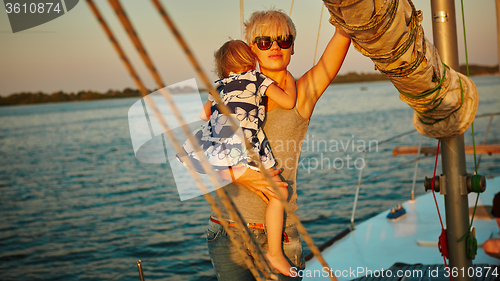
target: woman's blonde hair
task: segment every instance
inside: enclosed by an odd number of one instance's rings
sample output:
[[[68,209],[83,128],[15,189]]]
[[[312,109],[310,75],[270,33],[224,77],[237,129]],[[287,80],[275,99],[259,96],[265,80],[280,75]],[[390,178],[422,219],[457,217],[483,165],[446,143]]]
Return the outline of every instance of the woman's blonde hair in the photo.
[[[280,36],[293,35],[294,38],[296,38],[296,29],[294,24],[290,17],[282,10],[272,9],[266,11],[259,11],[253,12],[248,21],[244,22],[245,28],[245,36],[246,40],[249,45],[253,44],[255,37],[264,36],[270,36],[274,38]]]
[[[239,73],[255,69],[257,60],[256,57],[249,47],[244,41],[240,40],[231,40],[228,41],[214,53],[215,59],[215,71],[217,75],[220,79],[228,77],[231,72]]]

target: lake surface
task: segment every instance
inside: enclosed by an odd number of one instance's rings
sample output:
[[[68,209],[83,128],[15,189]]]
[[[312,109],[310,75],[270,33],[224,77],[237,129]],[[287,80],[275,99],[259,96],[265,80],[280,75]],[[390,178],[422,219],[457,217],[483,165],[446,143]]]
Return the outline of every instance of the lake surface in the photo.
[[[138,99],[127,99],[5,107],[0,108],[0,280],[139,280],[136,262],[142,259],[146,280],[215,280],[204,237],[210,207],[201,196],[180,202],[169,164],[151,164],[139,162],[135,157],[130,137],[127,112]],[[416,156],[391,156],[395,145],[417,145],[422,137],[415,133],[385,144],[376,144],[392,136],[412,129],[412,110],[398,98],[397,90],[388,82],[333,85],[328,88],[316,107],[304,145],[298,179],[298,214],[318,246],[349,226],[358,173],[354,165],[361,165],[357,148],[364,144],[375,144],[366,157],[364,178]],[[362,185],[356,217],[357,223],[410,198],[414,166],[412,164]],[[496,76],[473,77],[481,93],[478,114],[500,112],[500,79]],[[484,155],[478,173],[489,176],[500,175],[500,157]],[[432,175],[434,158],[420,160],[416,194],[423,194],[423,177]],[[489,117],[475,121],[476,143],[482,143]],[[497,115],[489,134],[488,143],[500,143],[500,128]],[[473,156],[467,155],[467,170],[473,172]],[[437,145],[437,140],[422,138],[423,145]],[[472,144],[470,129],[465,134],[465,144]]]

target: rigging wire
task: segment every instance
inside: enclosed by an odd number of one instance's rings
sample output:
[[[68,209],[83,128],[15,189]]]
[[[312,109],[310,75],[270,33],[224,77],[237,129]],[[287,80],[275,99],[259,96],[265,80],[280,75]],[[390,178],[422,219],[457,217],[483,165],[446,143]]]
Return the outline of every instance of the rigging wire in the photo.
[[[225,106],[205,74],[202,70],[180,33],[172,21],[159,1],[160,0],[152,0],[158,10],[167,24],[174,34],[179,43],[183,48],[190,61],[197,72],[204,82],[206,87],[218,104],[218,107],[224,115],[229,116],[230,112],[228,108]],[[318,248],[295,212],[290,207],[286,198],[282,195],[277,186],[270,176],[269,172],[264,169],[264,165],[260,165],[261,174],[265,177],[274,192],[279,198],[285,210],[289,217],[296,225],[297,230],[302,236],[312,252],[317,258],[320,264],[325,268],[330,268]],[[260,158],[253,152],[252,158],[256,163],[261,163]],[[237,124],[231,122],[234,131],[236,132],[238,128]],[[335,276],[330,276],[330,280],[336,280]],[[247,146],[251,146],[246,139],[245,139]],[[217,193],[224,190],[222,189],[217,189]],[[234,121],[230,117],[229,121]],[[228,194],[224,192],[224,197]],[[268,260],[264,256],[264,260]],[[223,203],[226,201],[222,199]]]
[[[435,202],[436,208],[441,226],[442,230],[441,234],[439,237],[438,243],[438,247],[440,252],[443,257],[445,268],[449,268],[448,267],[446,259],[449,258],[448,248],[447,243],[447,233],[442,221],[442,219],[437,201],[435,193],[435,178],[438,161],[439,156],[440,140],[438,140],[437,150],[436,155],[434,170],[431,185],[433,197]],[[451,274],[449,279],[453,280]]]
[[[470,76],[469,71],[468,54],[467,47],[466,32],[465,17],[463,4],[463,0],[461,0],[462,21],[463,25],[464,40],[464,44],[466,63],[466,73],[468,77]],[[472,132],[472,136],[474,153],[475,175],[476,173],[477,175],[477,169],[478,171],[476,156],[475,141],[474,126],[474,122],[472,122],[471,128]]]
[[[161,91],[163,96],[167,99],[175,116],[181,124],[185,124],[182,117],[173,103],[172,99],[168,90],[163,88],[164,85],[159,75],[126,15],[118,0],[108,0],[112,6],[131,39]],[[202,71],[190,50],[177,29],[166,13],[158,0],[152,0],[158,10],[168,25],[183,48],[186,54],[216,101],[221,100]],[[271,277],[272,271],[269,266],[267,259],[261,252],[259,247],[251,247],[255,242],[254,236],[249,235],[249,241],[254,242],[248,244],[251,254],[260,256],[265,262],[262,264],[259,258],[254,260],[264,274],[264,276],[260,275],[255,269],[251,262],[246,265],[259,280]],[[142,84],[136,75],[134,80],[141,89],[144,99],[153,110],[153,114],[158,118],[167,135],[171,140],[174,147],[181,156],[185,156],[176,138],[170,131],[165,121],[158,111],[153,101],[147,99],[147,90]],[[246,227],[241,217],[235,208],[233,203],[223,189],[217,189],[217,193],[231,216],[236,222],[237,227],[242,229],[242,233],[247,234]],[[296,215],[292,213],[289,217],[296,223],[297,228],[312,251],[317,256],[318,260],[323,266],[328,267],[326,262]],[[227,220],[223,218],[213,199],[207,192],[204,196],[212,207],[232,238],[236,244],[241,236],[235,236],[232,229],[228,227]],[[261,171],[263,175],[269,182],[274,191],[279,197],[287,213],[290,209],[288,203],[279,190],[267,171],[261,166]],[[217,180],[210,172],[210,167],[208,162],[201,154],[202,165],[208,173],[213,184],[217,184]],[[206,191],[206,188],[198,177],[196,172],[190,171],[201,189]],[[224,114],[229,115],[229,110],[219,101],[219,108]],[[243,247],[238,247],[244,257],[246,263],[249,255],[245,255]],[[193,142],[190,132],[184,132],[190,140]],[[118,41],[110,39],[116,48]],[[102,26],[104,20],[98,18]],[[90,6],[93,0],[87,0]],[[188,166],[192,165],[191,161],[188,161]],[[259,163],[257,156],[253,155]],[[132,65],[127,65],[128,69]],[[235,123],[233,127],[237,127]]]
[[[323,13],[324,9],[324,5],[321,6],[321,11],[319,25],[317,38],[316,43],[315,51],[313,61],[313,67],[316,63],[316,59],[317,53],[319,42],[321,28],[322,22]]]
[[[459,243],[465,239],[466,239],[466,253],[469,258],[473,258],[477,252],[477,239],[471,235],[472,228],[475,215],[478,203],[479,197],[481,192],[477,192],[476,202],[475,203],[468,232],[464,236],[459,239]],[[468,55],[467,46],[466,34],[465,15],[463,3],[463,0],[461,0],[461,5],[462,19],[464,39],[464,45],[466,61],[466,73],[468,78],[470,76],[469,71]],[[471,127],[473,146],[474,161],[475,171],[474,176],[477,176],[478,168],[476,157],[475,137],[474,128],[474,122],[472,122]]]
[[[135,71],[109,28],[96,7],[92,0],[87,0],[88,3],[105,32],[132,76],[134,81],[140,90],[146,102],[152,109],[153,113],[160,122],[170,140],[171,139],[175,149],[182,155],[184,151],[181,148],[175,137],[169,129],[162,115],[158,111],[154,102],[148,98],[148,91],[145,87]],[[126,16],[124,12],[117,3],[110,0],[116,12],[121,18],[123,25],[126,26]],[[192,169],[188,169],[202,191],[208,191],[196,172]],[[217,215],[221,215],[220,211],[215,204],[214,199],[206,192],[205,198],[213,208]],[[248,264],[249,268],[259,280],[266,279],[256,271],[253,265],[253,262],[249,261]],[[242,236],[236,236],[230,228],[228,231],[229,236],[234,239],[236,244],[241,246],[243,242],[238,240]],[[127,32],[131,35],[136,35],[135,31],[128,25]],[[220,220],[227,226],[227,220],[221,217]],[[138,38],[135,38],[134,42],[137,47]],[[238,247],[238,249],[245,253],[242,247]],[[248,255],[244,255],[245,260],[249,259]],[[192,165],[191,161],[187,161],[188,165]],[[142,47],[137,49],[142,49],[144,55],[145,51]],[[226,207],[229,211],[231,210],[230,206]],[[203,165],[205,159],[201,158]],[[210,167],[206,171],[211,172]],[[256,261],[257,266],[261,264]],[[251,236],[249,242],[252,238]]]
[[[108,0],[115,11],[144,62],[148,68],[162,94],[170,106],[174,115],[180,124],[183,132],[191,143],[196,143],[194,137],[189,130],[180,112],[174,103],[170,93],[165,87],[163,82],[160,77],[158,72],[147,54],[143,45],[134,29],[123,8],[118,0]],[[263,258],[264,262],[263,264],[260,259],[256,264],[264,275],[261,275],[254,267],[252,262],[247,255],[243,256],[245,261],[252,272],[257,278],[262,279],[269,278],[272,274],[271,269],[263,254],[257,246],[255,239],[249,233],[240,215],[231,200],[223,189],[217,189],[216,193],[218,194],[232,219],[236,221],[244,236],[239,236],[234,233],[232,229],[229,230],[230,235],[238,246],[239,254],[244,254],[243,246],[245,245],[243,237],[248,241],[252,241],[246,245],[255,257]],[[204,159],[201,151],[196,151],[197,155],[201,161],[202,166],[209,176],[211,181],[214,186],[219,186],[219,182],[210,166],[207,159]],[[223,217],[221,211],[214,208],[215,202],[211,195],[208,194],[208,189],[203,185],[202,190],[205,197],[212,207],[219,217]],[[172,134],[171,140],[177,142],[174,146],[177,152],[181,157],[186,156],[180,145]],[[159,9],[161,15],[166,18],[166,11]],[[157,8],[162,6],[158,1],[153,1]],[[169,131],[165,122],[164,127],[167,134]],[[189,171],[197,177],[200,175],[193,171]],[[179,31],[175,36],[181,36]],[[221,218],[220,218],[223,223],[228,223]]]
[[[241,40],[245,41],[244,38],[244,0],[240,0],[240,26]]]

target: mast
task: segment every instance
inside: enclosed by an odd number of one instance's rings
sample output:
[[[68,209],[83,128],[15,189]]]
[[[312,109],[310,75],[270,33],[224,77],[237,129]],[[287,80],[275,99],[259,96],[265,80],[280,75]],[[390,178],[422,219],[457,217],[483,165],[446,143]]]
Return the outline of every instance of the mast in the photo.
[[[469,218],[467,192],[461,192],[461,178],[467,175],[465,161],[464,140],[463,133],[459,136],[442,140],[442,165],[445,178],[446,192],[445,197],[446,219],[449,255],[450,265],[450,269],[457,268],[458,272],[467,272],[468,268],[472,267],[472,260],[468,259],[466,255],[466,241],[458,242],[461,237],[469,232]],[[432,23],[434,44],[438,51],[443,62],[454,69],[459,69],[455,9],[454,0],[431,0]],[[472,277],[458,275],[454,280],[473,281]]]

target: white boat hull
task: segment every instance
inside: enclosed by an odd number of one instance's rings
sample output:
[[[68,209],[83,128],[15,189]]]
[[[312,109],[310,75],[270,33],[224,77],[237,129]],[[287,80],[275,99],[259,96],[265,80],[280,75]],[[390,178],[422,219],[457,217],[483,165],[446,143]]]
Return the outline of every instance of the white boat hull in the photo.
[[[366,276],[367,271],[379,271],[387,269],[397,262],[409,264],[444,264],[443,259],[437,247],[437,241],[441,231],[441,227],[432,193],[430,192],[413,200],[402,203],[408,214],[395,221],[389,221],[386,217],[390,210],[388,210],[356,226],[354,230],[328,248],[324,249],[322,253],[328,264],[333,270],[333,274],[340,280],[350,280]],[[476,229],[476,236],[479,246],[491,237],[499,237],[499,228],[495,220],[490,218],[481,218],[475,217],[473,224]],[[301,273],[305,280],[326,280],[328,275],[317,260],[314,258],[306,263],[306,270]],[[491,205],[494,195],[500,191],[500,177],[487,180],[487,190],[480,195],[478,205]],[[480,246],[473,264],[489,264],[496,265],[500,264],[500,260],[487,256]],[[444,225],[445,217],[444,195],[436,194]],[[469,196],[469,207],[474,207],[477,195],[472,192]]]

